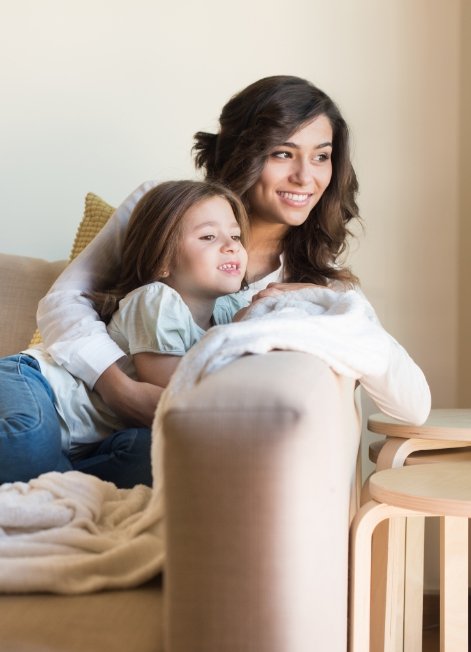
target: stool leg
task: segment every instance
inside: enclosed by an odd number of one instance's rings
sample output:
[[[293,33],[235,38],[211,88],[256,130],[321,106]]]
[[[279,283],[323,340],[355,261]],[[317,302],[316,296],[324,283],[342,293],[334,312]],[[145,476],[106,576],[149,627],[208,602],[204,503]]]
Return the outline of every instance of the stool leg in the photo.
[[[387,569],[387,581],[385,603],[384,652],[403,652],[404,614],[405,563],[406,521],[405,517],[396,517],[389,520],[389,527]]]
[[[424,540],[425,518],[419,516],[407,518],[406,525],[405,580],[404,611],[404,652],[416,652],[422,649],[423,607],[424,563]]]
[[[402,613],[403,599],[400,595],[400,605],[396,602],[398,588],[394,581],[399,577],[397,565],[397,551],[403,549],[404,543],[404,527],[396,523],[392,523],[388,520],[384,520],[377,525],[372,534],[371,596],[370,633],[370,644],[371,652],[393,652],[402,651],[402,624],[400,628],[400,647],[397,647],[398,642],[394,640],[394,634],[398,635],[397,625],[390,620],[396,606]],[[368,477],[363,486],[361,496],[361,504],[363,505],[370,501]],[[395,555],[391,554],[394,549]]]
[[[371,552],[372,534],[378,524],[389,517],[391,513],[395,513],[395,508],[371,500],[358,511],[352,523],[350,552],[351,556],[350,566],[351,572],[350,595],[349,640],[349,652],[367,652],[370,648],[370,612]]]
[[[386,621],[386,614],[388,610],[387,600],[388,594],[388,581],[389,577],[388,570],[391,566],[388,562],[389,550],[389,532],[390,520],[385,520],[379,523],[372,536],[372,556],[371,579],[371,605],[370,638],[371,652],[383,652],[385,643]]]
[[[467,652],[468,648],[468,519],[463,517],[440,517],[440,652]]]
[[[380,523],[373,534],[371,597],[371,619],[370,628],[371,652],[403,652],[404,646],[404,628],[405,570],[406,518],[397,517]],[[417,648],[412,648],[413,652],[417,652]]]

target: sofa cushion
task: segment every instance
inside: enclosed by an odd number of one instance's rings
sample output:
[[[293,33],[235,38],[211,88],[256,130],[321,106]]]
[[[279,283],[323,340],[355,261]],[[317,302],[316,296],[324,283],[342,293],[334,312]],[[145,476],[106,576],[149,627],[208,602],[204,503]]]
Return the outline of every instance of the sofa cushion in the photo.
[[[15,353],[27,347],[36,324],[36,308],[39,301],[66,265],[65,261],[51,262],[37,258],[19,256],[0,253],[0,307],[0,357]]]
[[[0,595],[0,652],[163,652],[163,603],[162,580],[159,576],[138,588],[118,591],[106,591],[92,594],[67,596],[46,594]]]

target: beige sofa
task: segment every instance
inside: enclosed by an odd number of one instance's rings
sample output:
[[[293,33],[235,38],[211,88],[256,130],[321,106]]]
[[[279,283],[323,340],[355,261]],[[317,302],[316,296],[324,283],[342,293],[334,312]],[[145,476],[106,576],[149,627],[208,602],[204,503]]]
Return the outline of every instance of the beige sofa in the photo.
[[[165,418],[167,523],[167,562],[164,576],[135,589],[76,596],[36,595],[0,595],[0,652],[160,652],[313,652],[346,652],[348,518],[360,429],[352,381],[335,375],[313,355],[291,352],[275,352],[260,356],[246,356],[211,375],[182,397]],[[26,346],[34,330],[36,304],[65,263],[0,254],[0,355],[17,352]]]

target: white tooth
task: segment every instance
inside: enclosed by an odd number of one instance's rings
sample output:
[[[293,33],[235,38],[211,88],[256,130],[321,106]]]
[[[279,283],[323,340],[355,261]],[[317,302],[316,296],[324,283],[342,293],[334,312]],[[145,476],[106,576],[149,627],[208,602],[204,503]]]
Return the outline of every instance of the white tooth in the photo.
[[[308,194],[304,193],[305,194],[300,194],[288,192],[281,192],[280,194],[286,198],[287,198],[293,201],[301,202],[305,201],[308,197]]]

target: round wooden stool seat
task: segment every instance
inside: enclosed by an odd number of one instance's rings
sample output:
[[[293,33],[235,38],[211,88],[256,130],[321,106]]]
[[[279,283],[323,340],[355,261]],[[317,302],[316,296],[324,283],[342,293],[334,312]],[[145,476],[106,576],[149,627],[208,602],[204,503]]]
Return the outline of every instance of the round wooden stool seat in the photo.
[[[428,418],[424,424],[418,426],[399,421],[381,413],[371,415],[368,419],[368,430],[375,433],[386,435],[390,437],[464,441],[471,442],[471,409],[432,409]]]
[[[471,517],[471,462],[460,462],[438,463],[431,465],[424,465],[404,467],[380,471],[371,476],[369,486],[371,498],[381,503],[441,516],[450,516]]]

